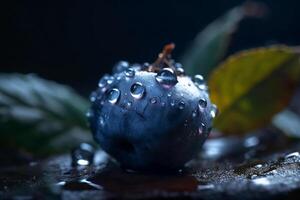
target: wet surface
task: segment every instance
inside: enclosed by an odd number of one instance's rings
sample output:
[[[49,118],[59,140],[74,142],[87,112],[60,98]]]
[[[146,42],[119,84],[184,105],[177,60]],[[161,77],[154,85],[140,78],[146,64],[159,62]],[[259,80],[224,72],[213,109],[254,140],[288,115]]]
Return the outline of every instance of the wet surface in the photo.
[[[94,156],[94,161],[91,165],[84,162],[74,165],[74,157],[72,162],[71,155],[63,155],[51,158],[45,161],[32,162],[16,166],[8,165],[0,165],[0,199],[43,199],[47,198],[70,199],[110,199],[129,198],[133,199],[146,198],[183,198],[190,199],[194,198],[207,199],[297,199],[300,195],[300,142],[296,140],[291,140],[282,134],[277,133],[271,129],[266,129],[259,133],[252,134],[242,138],[229,137],[225,138],[212,138],[208,140],[198,158],[187,164],[186,168],[176,174],[142,174],[135,172],[122,170],[115,162],[111,161],[107,155],[101,151],[97,151]],[[79,155],[75,158],[82,159]]]

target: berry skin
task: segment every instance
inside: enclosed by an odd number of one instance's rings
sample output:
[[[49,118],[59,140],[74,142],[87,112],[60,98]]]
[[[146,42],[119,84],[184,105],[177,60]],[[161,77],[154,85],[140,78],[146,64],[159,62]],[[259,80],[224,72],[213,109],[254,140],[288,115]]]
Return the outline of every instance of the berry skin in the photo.
[[[210,102],[209,96],[206,85],[202,76],[197,74],[194,79],[185,75],[182,65],[170,59],[170,53],[175,46],[171,44],[165,46],[164,50],[153,64],[146,63],[142,65],[134,64],[133,66],[123,61],[115,66],[113,76],[105,75],[99,82],[99,87],[91,96],[92,105],[88,115],[89,120],[93,135],[102,148],[119,162],[123,168],[140,171],[163,171],[178,170],[183,168],[185,163],[194,158],[207,138],[212,126],[212,121],[217,111],[215,105]]]

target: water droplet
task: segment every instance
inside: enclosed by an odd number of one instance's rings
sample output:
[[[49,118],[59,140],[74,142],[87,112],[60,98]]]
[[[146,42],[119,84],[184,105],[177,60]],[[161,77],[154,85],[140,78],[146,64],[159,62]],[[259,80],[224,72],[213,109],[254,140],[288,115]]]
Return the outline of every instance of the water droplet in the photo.
[[[202,75],[195,75],[193,80],[197,87],[201,90],[208,90],[208,88]]]
[[[92,92],[90,96],[90,100],[91,102],[95,102],[96,101],[97,93],[96,92]]]
[[[182,67],[178,67],[177,69],[176,67],[176,74],[180,76],[180,75],[184,75],[185,73],[183,68]]]
[[[118,100],[120,96],[120,91],[116,88],[114,88],[109,92],[108,97],[108,101],[113,104],[117,103]]]
[[[205,84],[205,81],[203,76],[198,74],[199,75],[195,75],[193,81],[196,83],[194,84],[201,85]]]
[[[257,185],[260,185],[265,186],[270,185],[271,182],[270,182],[268,178],[262,177],[264,178],[259,178],[252,180],[253,183]]]
[[[125,72],[124,72],[126,77],[127,77],[131,78],[135,76],[135,70],[132,68],[128,68],[128,70],[127,68]]]
[[[144,96],[145,92],[145,88],[141,83],[137,82],[133,84],[130,89],[131,93],[132,96],[137,99],[141,99]]]
[[[253,179],[258,177],[258,175],[254,174],[253,175],[252,174],[250,178]]]
[[[145,62],[142,67],[144,69],[149,68],[150,64],[147,62]]]
[[[89,118],[93,117],[93,112],[89,110],[86,114],[86,117]]]
[[[201,123],[198,129],[198,130],[199,135],[201,135],[205,132],[205,128],[206,128],[205,124]]]
[[[125,105],[126,107],[128,109],[132,106],[132,102],[128,101],[128,103],[127,101]]]
[[[181,101],[178,103],[178,107],[181,111],[182,110],[185,108],[185,102]]]
[[[218,109],[216,105],[214,103],[213,105],[212,103],[211,108],[210,114],[212,118],[215,118],[218,114]]]
[[[207,184],[209,185],[198,185],[197,189],[200,190],[206,190],[213,189],[216,187],[212,184]]]
[[[170,104],[173,108],[175,105],[175,100],[171,100]]]
[[[107,84],[110,85],[114,83],[114,79],[116,79],[112,76],[110,76],[107,80]]]
[[[198,109],[194,110],[192,113],[192,117],[195,118],[197,117],[199,113]]]
[[[284,157],[285,159],[294,158],[300,158],[300,156],[299,152],[295,152],[288,154]]]
[[[100,116],[99,121],[101,127],[103,128],[105,124],[105,122],[104,117]]]
[[[161,106],[164,107],[165,107],[166,103],[165,102],[161,102]]]
[[[125,61],[119,61],[113,68],[113,73],[118,73],[122,72],[128,68],[129,67],[129,63]]]
[[[142,67],[140,64],[136,63],[132,65],[131,68],[135,71],[140,71]]]
[[[170,93],[168,93],[167,96],[170,97],[173,95]]]
[[[101,88],[103,88],[107,86],[107,81],[109,78],[109,76],[108,75],[104,75],[99,81],[98,86]]]
[[[199,103],[200,108],[206,108],[207,106],[207,101],[203,98],[201,98],[198,103]]]
[[[284,158],[284,163],[288,164],[289,163],[300,163],[300,156],[299,152],[292,152],[294,153],[287,154]]]
[[[254,147],[258,145],[259,144],[259,140],[256,136],[253,136],[246,138],[244,142],[244,146],[248,148]]]
[[[156,76],[157,77],[155,77],[158,83],[165,88],[170,88],[174,86],[178,81],[177,82],[177,77],[175,73],[174,73],[172,69],[168,68],[165,68],[161,70]]]
[[[91,145],[86,143],[81,143],[80,146],[72,150],[71,154],[72,160],[72,166],[87,166],[92,164],[93,163],[94,155],[94,149]]]
[[[257,169],[264,167],[263,166],[262,164],[258,164],[253,167]]]
[[[156,104],[157,103],[157,99],[158,98],[154,97],[150,99],[150,101],[152,104]]]

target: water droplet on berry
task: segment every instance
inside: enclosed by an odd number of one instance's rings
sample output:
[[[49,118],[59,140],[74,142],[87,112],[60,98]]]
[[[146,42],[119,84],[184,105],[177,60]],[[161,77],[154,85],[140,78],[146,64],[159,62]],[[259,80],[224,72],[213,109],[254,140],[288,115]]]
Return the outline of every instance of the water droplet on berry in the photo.
[[[167,96],[170,97],[173,95],[170,93],[168,93]]]
[[[185,102],[181,101],[178,103],[178,108],[181,110],[185,108]]]
[[[173,108],[175,105],[175,100],[171,100],[170,104]]]
[[[127,69],[126,69],[124,73],[125,73],[125,76],[131,78],[135,76],[135,70],[133,68],[129,68]]]
[[[137,82],[133,84],[130,89],[131,93],[132,96],[137,99],[141,99],[144,96],[145,92],[145,87],[139,82]]]
[[[199,103],[200,108],[206,108],[207,106],[207,101],[205,99],[201,98],[198,103]]]
[[[91,102],[95,102],[97,95],[97,93],[96,92],[92,92],[90,96],[90,100]]]
[[[92,118],[93,116],[93,112],[92,112],[89,110],[86,114],[87,119],[88,118]]]
[[[109,76],[108,75],[104,75],[99,81],[98,86],[101,88],[103,88],[107,86],[107,81],[109,78]]]
[[[166,103],[165,102],[161,102],[161,106],[164,107],[165,107]]]
[[[101,127],[103,128],[105,124],[104,117],[102,116],[100,116],[99,121]]]
[[[175,66],[176,70],[176,74],[179,75],[184,75],[185,73],[185,72],[181,64],[180,63],[176,63]]]
[[[218,109],[216,105],[214,103],[213,105],[212,103],[211,108],[210,114],[212,118],[215,118],[218,114]]]
[[[128,109],[132,106],[132,102],[131,101],[127,101],[129,102],[126,102],[125,107],[126,105],[127,110]]]
[[[114,78],[115,77],[111,76],[107,79],[107,84],[110,85],[114,83]]]
[[[197,109],[192,112],[192,116],[193,118],[197,117],[199,113],[198,109]]]
[[[158,98],[154,97],[150,99],[150,101],[152,104],[156,104],[157,103],[157,99]]]
[[[142,67],[144,69],[149,68],[150,64],[147,62],[145,62]]]
[[[94,154],[94,148],[90,145],[86,143],[81,143],[80,146],[72,150],[71,154],[72,160],[72,166],[87,166],[93,164]]]
[[[300,156],[299,152],[295,152],[288,154],[284,157],[285,159],[294,158],[300,158]]]
[[[121,61],[119,62],[113,67],[113,71],[114,73],[118,73],[122,72],[128,68],[129,67],[129,63],[125,61]]]
[[[177,82],[177,77],[175,73],[174,73],[172,69],[166,68],[162,69],[155,77],[157,81],[162,87],[166,88],[170,88],[175,85],[178,81]]]
[[[109,92],[108,97],[108,101],[113,104],[117,103],[118,100],[120,96],[120,91],[116,88],[114,88]]]
[[[196,83],[194,84],[200,85],[205,84],[205,81],[203,76],[198,74],[199,75],[195,75],[193,81]]]
[[[205,127],[206,129],[205,124],[201,123],[198,129],[199,136],[200,135],[202,135],[205,131]]]

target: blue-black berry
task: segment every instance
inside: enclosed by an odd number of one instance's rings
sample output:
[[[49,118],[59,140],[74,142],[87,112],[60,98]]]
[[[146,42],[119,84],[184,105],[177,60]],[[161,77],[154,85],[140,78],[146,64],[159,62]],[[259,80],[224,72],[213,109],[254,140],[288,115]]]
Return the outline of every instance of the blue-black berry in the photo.
[[[100,79],[98,89],[91,96],[92,105],[88,116],[93,135],[95,139],[103,149],[118,161],[124,168],[133,170],[144,171],[178,170],[182,168],[184,164],[194,158],[207,138],[212,126],[212,121],[216,114],[217,110],[216,106],[210,102],[207,85],[201,75],[196,75],[193,79],[185,75],[183,67],[180,63],[176,63],[170,58],[170,54],[175,45],[171,44],[165,46],[164,50],[153,64],[144,63],[131,65],[125,61],[119,62],[114,68],[113,75],[105,75]]]

